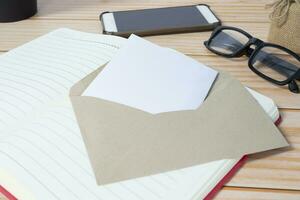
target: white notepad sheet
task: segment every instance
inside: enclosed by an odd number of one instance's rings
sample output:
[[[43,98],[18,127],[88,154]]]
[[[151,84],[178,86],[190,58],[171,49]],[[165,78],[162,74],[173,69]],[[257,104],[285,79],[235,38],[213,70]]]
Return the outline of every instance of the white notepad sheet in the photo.
[[[59,199],[64,200],[159,200],[185,200],[195,198],[200,199],[204,197],[238,160],[221,160],[190,168],[122,182],[103,186],[97,185],[79,129],[68,97],[70,88],[78,81],[113,58],[126,40],[118,37],[84,33],[67,29],[59,29],[28,43],[0,56],[0,184],[18,198],[24,200],[55,200]]]
[[[82,96],[91,96],[111,101],[129,106],[154,114],[171,111],[192,110],[197,109],[206,97],[218,73],[217,71],[210,68],[183,54],[171,49],[161,47],[135,35],[131,35],[125,44],[115,56],[85,90]]]

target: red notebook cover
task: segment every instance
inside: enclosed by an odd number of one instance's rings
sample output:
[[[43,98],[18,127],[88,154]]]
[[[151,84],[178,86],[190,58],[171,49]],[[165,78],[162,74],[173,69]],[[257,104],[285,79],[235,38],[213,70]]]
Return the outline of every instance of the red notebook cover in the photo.
[[[4,195],[8,200],[16,200],[18,199],[13,196],[13,195],[0,185],[0,193]]]
[[[248,157],[249,156],[245,156],[240,159],[240,160],[223,178],[208,194],[204,199],[205,200],[211,200],[234,175],[244,164],[246,161]],[[1,193],[9,200],[19,200],[15,197],[8,191],[0,185],[0,193]],[[281,122],[281,117],[280,116],[274,124],[278,126]]]

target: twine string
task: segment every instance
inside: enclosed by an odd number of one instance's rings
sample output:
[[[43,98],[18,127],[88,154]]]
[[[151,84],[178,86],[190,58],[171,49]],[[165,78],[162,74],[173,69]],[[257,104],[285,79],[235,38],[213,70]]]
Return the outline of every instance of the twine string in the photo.
[[[271,20],[282,19],[284,19],[284,23],[287,18],[291,4],[295,2],[296,3],[299,5],[300,5],[300,0],[277,0],[274,2],[266,5],[266,8],[273,8],[273,10],[270,14],[269,16]]]

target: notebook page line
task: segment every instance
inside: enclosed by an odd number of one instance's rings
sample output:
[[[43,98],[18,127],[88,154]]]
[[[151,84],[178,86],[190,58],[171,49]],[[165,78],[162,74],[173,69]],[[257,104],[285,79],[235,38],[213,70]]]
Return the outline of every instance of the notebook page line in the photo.
[[[82,32],[68,29],[63,28],[52,32],[52,33],[49,34],[49,37],[57,37],[66,39],[71,40],[75,40],[85,42],[97,43],[105,45],[105,46],[117,48],[121,46],[126,40],[116,36],[99,35],[97,34],[89,33],[85,33],[83,34]]]
[[[210,175],[209,180],[219,180],[221,179],[217,177],[223,177],[224,175],[223,171],[227,168],[229,169],[225,171],[229,171],[239,160],[235,159],[228,159],[224,160],[223,159],[223,164],[221,164],[217,170],[216,169],[215,173]],[[194,195],[192,196],[196,197],[193,199],[203,198],[210,192],[217,183],[207,183],[209,182],[205,183],[201,189],[197,191],[197,193],[202,195],[201,197]]]
[[[35,92],[39,94],[37,95],[44,95],[42,96],[47,97],[48,100],[53,100],[54,98],[52,97],[47,93],[45,91],[38,88],[34,86],[24,82],[14,80],[6,78],[4,78],[0,77],[0,81],[7,84],[11,85],[15,85],[17,87],[23,86],[21,87],[30,89]]]
[[[16,51],[19,50],[23,50],[21,49],[26,47],[26,45],[22,46],[24,47],[17,48],[17,49],[18,50],[14,50],[10,52],[9,51],[8,55],[12,54],[19,51]],[[103,53],[101,51],[100,53],[102,54],[98,54],[96,58],[95,56],[94,59],[96,59],[100,57],[100,55],[101,57]],[[86,52],[82,55],[88,56],[89,55],[88,52]],[[36,41],[38,41],[43,39],[39,39]],[[101,48],[99,49],[103,50],[103,48]],[[51,49],[49,49],[47,50],[51,51]],[[30,46],[28,43],[27,46]],[[72,50],[74,51],[74,47]],[[31,45],[33,45],[32,43]],[[40,52],[42,52],[41,50]],[[82,50],[82,47],[81,48]],[[66,48],[65,49],[66,51]],[[78,58],[78,55],[77,56]]]
[[[49,54],[37,53],[33,53],[40,56],[38,60],[34,58],[29,58],[30,54],[26,53],[20,53],[16,54],[19,56],[23,56],[17,61],[13,60],[10,59],[6,65],[6,66],[13,65],[17,65],[17,67],[21,67],[25,68],[24,71],[29,69],[31,68],[35,69],[39,72],[43,72],[43,71],[49,74],[50,75],[55,75],[60,77],[62,76],[56,73],[59,72],[65,72],[64,76],[68,76],[66,77],[61,77],[64,79],[72,78],[71,79],[68,80],[72,80],[69,87],[77,80],[93,70],[96,66],[97,68],[99,64],[107,62],[108,58],[103,58],[101,62],[96,64],[90,63],[82,64],[78,61],[78,57],[74,62],[73,65],[68,64],[68,65],[63,63],[66,62],[70,62],[71,58],[68,58],[68,61],[58,60],[57,56],[52,58],[48,55],[52,53],[48,51]],[[77,70],[82,73],[78,73],[76,69],[76,68],[81,70]],[[69,75],[73,75],[76,79],[73,78]],[[63,54],[64,57],[67,58],[67,55]],[[81,71],[85,68],[89,70]],[[42,67],[43,70],[38,70]],[[5,58],[3,61],[6,62]],[[93,68],[92,68],[89,66],[93,66]],[[35,50],[30,50],[33,51]],[[70,70],[67,69],[69,68]]]
[[[48,127],[41,123],[33,123],[34,127],[36,125],[42,127],[47,130],[54,134],[60,138],[66,143],[64,144],[67,144],[73,148],[77,152],[81,155],[85,155],[86,154],[75,146],[77,145],[73,145],[75,144],[71,142],[64,136],[59,135],[58,132],[54,131],[53,129]]]
[[[64,89],[69,89],[63,84],[57,83],[57,81],[51,77],[48,77],[42,74],[36,74],[31,71],[32,72],[25,71],[19,70],[21,69],[12,68],[7,66],[6,68],[1,69],[0,74],[3,72],[4,73],[11,74],[13,71],[15,76],[18,74],[21,74],[18,76],[22,77],[22,74],[26,76],[27,75],[29,75],[31,77],[39,77],[39,79],[49,80],[51,82],[52,86],[53,84],[58,86]],[[67,82],[72,83],[72,81],[65,78],[64,78]]]
[[[51,91],[56,94],[61,94],[56,89],[51,86],[53,84],[46,84],[42,82],[37,79],[32,79],[28,77],[25,78],[21,76],[19,76],[15,74],[11,74],[10,72],[5,72],[7,71],[0,70],[0,75],[4,75],[5,77],[5,78],[0,76],[0,82],[1,80],[5,80],[7,81],[16,83],[28,86],[27,83],[33,84],[30,86],[28,87],[32,87],[32,85],[38,85],[40,86],[42,90],[35,88],[38,92],[40,92],[51,99],[53,98],[47,93],[43,92],[42,91],[47,91],[47,89],[50,94],[51,92],[49,91]],[[65,89],[67,88],[65,87],[64,87]],[[10,78],[7,78],[8,77]]]
[[[102,48],[107,46],[101,43],[91,42],[87,42],[78,40],[68,39],[58,38],[55,40],[50,40],[46,45],[51,49],[56,48],[63,49],[64,47],[60,44],[63,42],[68,44],[68,49],[73,49],[73,52],[79,54],[77,55],[82,55],[94,57],[98,57],[99,52],[103,57],[109,57],[113,54],[115,53],[115,49],[119,49],[121,47],[119,46],[108,46],[111,48]],[[46,44],[41,44],[41,45],[45,45]]]
[[[57,38],[56,40],[51,40],[47,45],[55,47],[53,48],[57,47],[62,48],[61,44],[60,46],[60,41],[63,41],[67,43],[69,49],[72,49],[77,48],[73,51],[76,53],[81,54],[87,54],[87,56],[97,57],[99,52],[103,57],[109,57],[113,54],[115,53],[115,49],[120,49],[120,46],[112,45],[114,46],[107,46],[106,44],[94,42],[90,42],[78,40],[75,41],[74,39],[69,39]]]
[[[42,148],[38,147],[36,147],[35,143],[34,143],[27,139],[18,135],[13,141],[14,143],[20,139],[24,141],[33,147],[37,149],[36,150],[41,152],[41,154],[42,154],[48,158],[49,160],[57,165],[71,177],[74,179],[74,182],[72,183],[76,182],[83,188],[90,193],[96,197],[96,198],[101,199],[99,196],[92,191],[83,183],[81,181],[78,177],[76,177],[68,170],[59,162]],[[2,139],[2,141],[5,141],[3,138]],[[34,161],[37,162],[37,160]]]
[[[28,107],[32,109],[34,108],[32,104],[27,101],[22,100],[17,97],[17,95],[13,94],[10,92],[5,91],[1,90],[0,91],[0,95],[1,93],[0,97],[1,96],[7,95],[6,96],[11,98],[7,100],[10,100],[8,101],[13,100],[18,100],[18,104],[20,105],[25,104],[27,105],[23,107]]]
[[[148,186],[138,179],[137,181],[136,179],[137,184],[141,186],[151,193],[155,195],[157,199],[161,199],[162,197],[159,193],[155,192],[152,191],[151,188],[148,187]]]
[[[1,83],[0,87],[1,99],[5,99],[8,101],[16,103],[14,104],[20,105],[25,104],[23,107],[27,109],[28,111],[29,112],[33,110],[33,104],[42,104],[42,100],[39,98],[34,98],[36,97],[14,86],[2,83]],[[0,124],[0,132],[4,133],[4,128],[8,126],[10,121],[9,120],[6,116],[6,113],[2,112],[0,112],[0,121],[4,122]],[[30,101],[32,105],[30,106],[27,105]]]
[[[32,98],[29,100],[34,100],[38,102],[39,103],[43,103],[42,99],[39,98],[31,94],[24,91],[17,87],[13,86],[12,86],[8,84],[1,83],[1,89],[6,90],[4,89],[8,89],[8,91],[14,91],[16,95],[17,94],[18,94],[24,98],[24,97],[28,97],[28,96]],[[6,92],[6,94],[8,93],[10,92]]]
[[[45,168],[42,167],[39,162],[35,161],[35,159],[30,155],[12,143],[8,143],[0,141],[0,143],[1,147],[5,147],[5,149],[10,150],[10,156],[10,157],[14,157],[16,156],[12,156],[11,154],[13,151],[18,152],[22,152],[23,156],[24,156],[23,159],[26,158],[30,160],[29,162],[33,163],[37,164],[36,165],[35,169],[37,170],[39,168],[47,172],[47,177],[45,177],[49,184],[49,186],[55,187],[55,190],[52,191],[56,191],[62,195],[62,197],[64,193],[71,195],[72,195],[72,197],[77,199],[80,200],[77,195],[68,188],[64,186],[64,185],[60,180],[60,179],[50,172]],[[42,178],[39,178],[39,179],[41,183]],[[19,157],[17,157],[15,158],[22,159]],[[40,172],[39,175],[41,176]],[[37,171],[36,171],[34,172],[39,172]],[[49,183],[53,182],[52,183],[52,184]]]
[[[41,177],[41,173],[44,173],[44,177],[49,183],[52,187],[55,192],[59,187],[65,188],[60,190],[60,196],[64,196],[70,198],[75,196],[79,199],[85,197],[89,199],[102,199],[96,196],[91,191],[87,190],[88,185],[86,186],[81,186],[86,183],[80,183],[86,179],[83,175],[77,177],[77,180],[78,181],[74,180],[74,176],[72,176],[68,170],[61,169],[59,165],[55,162],[51,162],[48,158],[44,157],[38,157],[39,159],[35,159],[39,154],[43,156],[43,152],[30,150],[30,155],[25,152],[25,147],[26,143],[21,144],[18,140],[16,145],[15,142],[7,143],[9,145],[19,150],[19,152],[24,152],[22,156],[28,159],[27,164],[23,162],[23,166],[29,166],[32,164],[36,165],[35,169],[39,168],[39,174]],[[10,151],[10,154],[13,154],[12,150],[11,148],[5,151]],[[53,185],[49,180],[49,179],[53,181]],[[29,168],[33,169],[33,165]],[[28,145],[26,149],[28,151]],[[73,174],[77,176],[74,172]],[[78,180],[82,180],[79,182]],[[76,194],[74,193],[76,190]],[[45,164],[48,163],[48,165]]]
[[[43,191],[45,197],[49,199],[49,198],[53,198],[59,200],[62,198],[59,198],[55,192],[54,192],[45,184],[38,178],[29,170],[25,168],[22,164],[20,164],[18,160],[17,160],[12,156],[1,150],[0,149],[0,153],[1,161],[6,164],[10,163],[9,168],[12,170],[17,168],[15,167],[19,168],[13,172],[21,171],[19,169],[22,169],[23,174],[24,174],[28,175],[26,176],[27,180],[33,179],[34,181],[38,183],[38,186],[39,190]],[[16,166],[12,165],[11,162],[12,160],[16,165]],[[32,181],[27,181],[30,183],[32,183]],[[0,166],[3,167],[4,163]],[[27,176],[29,175],[30,177]],[[4,184],[6,183],[1,183]],[[6,157],[3,157],[4,156]],[[7,158],[9,159],[6,159]],[[43,187],[40,187],[41,186]]]
[[[63,90],[56,88],[52,92],[56,93],[60,93],[59,91],[66,93],[71,86],[80,78],[86,75],[90,70],[80,74],[74,78],[68,79],[68,77],[72,74],[74,70],[74,66],[70,66],[70,70],[66,71],[66,73],[63,77],[58,74],[55,74],[67,80],[73,80],[66,84],[65,81],[57,80],[57,77],[51,78],[57,70],[53,64],[48,66],[46,71],[49,74],[45,75],[41,74],[42,69],[45,63],[52,63],[53,59],[50,61],[41,63],[37,63],[34,61],[40,59],[34,59],[35,54],[20,56],[18,54],[25,52],[32,52],[29,50],[35,49],[34,41],[32,44],[28,43],[16,49],[9,52],[1,57],[0,64],[0,69],[5,69],[0,75],[2,74],[2,76],[6,75],[11,72],[9,70],[15,71],[16,68],[22,69],[22,74],[27,72],[27,76],[25,77],[22,76],[26,82],[19,81],[17,82],[14,77],[14,83],[11,83],[11,80],[6,78],[6,82],[2,81],[0,88],[5,90],[6,94],[13,88],[19,91],[15,93],[20,95],[20,99],[25,98],[23,93],[21,97],[20,91],[21,91],[25,91],[26,96],[30,96],[36,98],[35,101],[40,101],[40,103],[47,101],[51,98],[48,94],[49,92],[45,93],[37,88],[36,89],[36,84],[44,85],[45,86],[43,82],[33,83],[28,85],[29,80],[35,80],[43,79],[43,77],[48,77],[46,86],[51,88],[55,84],[51,84],[55,81],[59,85],[63,86]],[[33,75],[28,75],[28,71],[33,70],[29,68],[34,68],[38,71]],[[5,119],[9,116],[13,120],[17,117],[8,115],[5,111],[1,111],[6,115],[2,118]],[[0,120],[1,127],[4,127],[8,125],[4,120]],[[18,59],[9,59],[14,56],[18,56],[22,61],[17,62]],[[7,98],[11,99],[13,97],[9,96],[2,96],[1,99]],[[94,68],[98,67],[103,61],[92,67]],[[36,95],[36,91],[34,89],[41,93],[41,95]],[[81,68],[88,65],[81,65],[77,68]],[[40,52],[47,52],[47,49],[44,49]],[[47,37],[42,37],[36,40],[37,41]],[[27,101],[27,97],[23,101],[30,102],[31,100]],[[98,54],[98,58],[101,57],[102,54]],[[110,58],[104,58],[105,62]],[[52,55],[48,51],[48,55]],[[60,67],[58,68],[62,69],[65,67]],[[18,86],[22,84],[22,87]],[[47,57],[46,55],[43,57]],[[30,62],[27,61],[30,60]],[[16,97],[16,95],[13,96]]]
[[[58,119],[54,116],[59,116],[64,115],[65,122],[68,121],[74,123],[74,127],[76,125],[76,123],[75,119],[74,119],[69,116],[65,115],[66,114],[61,112],[55,111],[48,111],[49,114],[52,114],[53,118],[52,117],[52,121],[56,122],[58,124],[63,125],[55,120]],[[76,141],[80,142],[82,141],[82,137],[81,136],[79,132],[78,134],[78,131],[73,129],[72,131],[72,129],[73,127],[69,127],[68,130],[74,137],[75,139],[76,137]],[[46,119],[45,117],[44,119]]]
[[[85,73],[84,75],[86,75]]]
[[[25,129],[23,130],[29,133],[26,135],[30,136],[30,133],[34,135],[35,137],[39,137],[42,141],[44,143],[48,143],[48,146],[52,146],[52,148],[57,150],[61,155],[63,155],[72,162],[76,165],[83,170],[84,173],[93,178],[94,178],[93,174],[89,171],[89,169],[85,167],[80,163],[76,161],[64,151],[59,146],[54,143],[49,139],[45,137],[42,136],[36,132],[32,130]],[[20,137],[19,135],[15,134],[16,135],[12,134],[8,136],[11,137]],[[87,158],[86,161],[88,162]]]
[[[91,70],[93,70],[95,69],[89,66],[92,65],[98,65],[99,63],[99,59],[101,59],[103,61],[105,59],[98,58],[94,57],[96,58],[92,59],[88,56],[89,54],[84,55],[86,56],[80,56],[82,55],[81,51],[80,53],[76,52],[76,48],[71,51],[65,51],[68,50],[62,47],[60,48],[57,44],[56,46],[52,46],[44,44],[42,48],[40,49],[47,48],[50,54],[51,53],[55,53],[59,55],[62,54],[69,57],[71,61],[76,62],[79,64],[84,65]]]
[[[64,136],[66,132],[64,131],[60,131],[60,127],[57,127],[54,125],[50,123],[44,123],[42,118],[39,118],[39,122],[33,122],[29,124],[32,124],[28,127],[23,127],[22,126],[21,131],[13,133],[12,131],[9,135],[4,135],[4,137],[11,137],[14,135],[21,135],[21,136],[25,135],[29,138],[27,139],[32,139],[35,137],[37,137],[43,141],[37,141],[33,143],[37,144],[41,144],[39,143],[44,142],[51,144],[48,148],[53,148],[53,147],[59,150],[60,151],[57,153],[61,153],[65,155],[69,158],[74,161],[75,160],[70,158],[72,157],[79,158],[84,159],[84,162],[88,162],[88,160],[86,154],[84,150],[84,145],[81,139],[77,142],[74,141],[75,138],[70,137],[69,136],[67,140]],[[66,152],[70,152],[71,148],[75,150],[73,154],[73,156],[69,156]],[[71,123],[66,123],[66,125],[70,124],[70,126],[72,126],[77,125],[73,122]],[[59,119],[61,120],[59,121],[64,121],[64,117],[62,114]],[[89,173],[89,176],[92,176],[92,173]],[[48,126],[54,127],[52,128],[48,128]],[[65,148],[64,149],[63,151],[61,147]],[[49,125],[47,126],[43,125],[45,124]],[[85,172],[87,172],[87,169],[85,169]],[[78,164],[78,163],[75,162],[74,164]],[[52,129],[57,128],[57,130]],[[80,165],[79,163],[80,167],[84,168]],[[73,145],[76,144],[75,146]]]
[[[71,129],[74,127],[69,127],[65,126],[65,124],[57,120],[57,118],[53,117],[51,117],[43,115],[39,118],[46,120],[44,121],[53,122],[55,126],[56,125],[58,125],[59,126],[61,131],[64,130],[66,130],[66,133],[71,133],[68,135],[71,135],[75,137],[77,141],[81,141],[82,138],[81,138],[80,134],[79,134],[73,130]],[[73,124],[76,125],[76,123]]]
[[[79,79],[81,78],[80,74],[86,74],[87,72],[82,69],[83,67],[77,63],[70,66],[68,62],[61,60],[58,61],[56,57],[55,56],[51,56],[51,54],[48,55],[43,52],[38,51],[34,53],[41,58],[38,60],[30,57],[29,58],[30,54],[23,52],[18,52],[18,55],[23,56],[18,59],[18,60],[22,62],[18,62],[10,60],[8,61],[18,66],[19,67],[24,67],[24,65],[29,68],[31,72],[31,70],[35,70],[38,72],[43,72],[54,77],[57,76],[63,79],[66,79],[73,83],[74,79],[74,78]],[[69,75],[66,77],[61,75],[65,75],[63,74],[65,73]],[[38,64],[40,67],[39,69],[37,66]],[[30,64],[34,64],[33,66],[29,65]],[[26,65],[26,63],[30,63],[28,64]],[[49,64],[47,63],[51,63],[51,65]]]
[[[76,146],[82,144],[82,139],[80,133],[76,130],[77,125],[74,118],[72,120],[71,117],[66,118],[66,110],[60,111],[61,109],[61,104],[58,108],[58,109],[54,106],[50,104],[48,104],[46,105],[49,109],[42,111],[44,110],[38,109],[36,110],[31,112],[32,115],[28,115],[25,120],[23,120],[19,123],[11,128],[6,130],[5,132],[9,132],[11,135],[12,131],[13,131],[21,129],[25,129],[27,123],[28,124],[33,124],[36,128],[43,127],[45,128],[44,133],[48,128],[48,131],[52,131],[51,135],[55,135],[61,138],[67,144],[73,145],[76,150]],[[58,120],[56,120],[60,118],[63,117],[62,121],[70,121],[71,119],[72,125],[72,126],[67,127]],[[55,131],[51,130],[55,127],[57,127],[57,128],[60,132],[64,132],[63,136],[59,134]],[[56,113],[52,116],[48,114],[53,111],[49,111],[50,107],[55,112]],[[13,113],[13,109],[9,107],[5,107],[8,109],[8,113]],[[50,122],[52,122],[51,128],[48,126],[44,125]],[[43,123],[39,122],[41,121],[36,121],[37,118],[42,119]],[[70,112],[69,112],[70,117],[74,113]],[[68,140],[72,138],[72,143]],[[78,152],[84,155],[86,155],[81,152]],[[1,132],[1,133],[2,135],[5,133]]]
[[[55,51],[57,53],[63,53],[66,55],[71,57],[76,56],[75,58],[81,61],[88,62],[94,64],[98,64],[99,60],[103,60],[100,58],[103,57],[105,58],[110,57],[112,52],[106,51],[105,52],[103,48],[94,48],[87,50],[83,47],[82,48],[79,44],[75,44],[77,45],[72,47],[73,48],[72,51],[64,51],[66,50],[71,49],[69,45],[67,49],[61,44],[58,43],[53,45],[50,43],[46,43],[48,44],[42,44],[44,45],[39,48],[48,48],[50,52],[51,51]],[[100,57],[96,55],[99,53],[102,56]],[[97,53],[93,52],[94,49],[95,51],[96,49]],[[37,50],[39,49],[38,47]]]

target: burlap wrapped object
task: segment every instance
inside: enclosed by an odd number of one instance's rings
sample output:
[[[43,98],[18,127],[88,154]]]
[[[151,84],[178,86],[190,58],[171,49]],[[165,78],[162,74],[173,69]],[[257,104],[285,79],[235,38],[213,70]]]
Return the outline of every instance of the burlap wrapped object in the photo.
[[[268,39],[270,42],[278,44],[290,49],[294,51],[300,55],[300,0],[278,0],[271,4],[266,6],[274,8],[270,15],[271,23]]]

